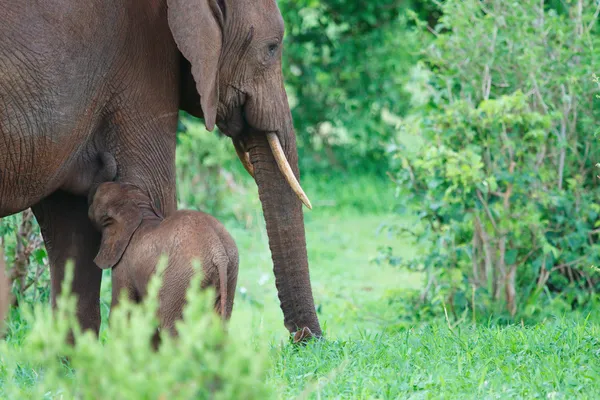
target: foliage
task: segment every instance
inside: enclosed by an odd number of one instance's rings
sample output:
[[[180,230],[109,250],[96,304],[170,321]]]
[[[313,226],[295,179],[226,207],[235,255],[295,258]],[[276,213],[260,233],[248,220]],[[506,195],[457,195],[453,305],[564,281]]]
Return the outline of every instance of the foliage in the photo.
[[[24,302],[31,304],[39,301],[46,302],[49,298],[49,291],[50,281],[47,255],[45,249],[42,245],[42,239],[40,231],[31,211],[28,210],[22,213],[0,219],[0,253],[3,247],[6,258],[10,260],[10,268],[7,272],[10,281],[14,283],[14,292],[15,296],[13,300],[14,306]]]
[[[561,15],[536,0],[509,2],[498,0],[449,0],[444,3],[436,37],[413,72],[418,79],[406,88],[412,95],[413,111],[404,121],[399,138],[391,150],[397,166],[396,180],[400,191],[400,208],[414,211],[420,222],[410,231],[422,246],[421,256],[413,260],[400,260],[391,255],[389,261],[426,272],[427,280],[424,299],[444,303],[459,313],[472,305],[491,312],[503,305],[508,314],[530,317],[540,312],[546,294],[558,291],[570,307],[585,303],[600,287],[600,275],[588,266],[599,263],[598,222],[600,211],[595,165],[600,153],[598,140],[593,136],[600,111],[592,74],[600,65],[594,47],[600,45],[594,1],[572,2],[566,13]],[[402,136],[416,134],[421,142],[411,147],[402,141]]]
[[[179,208],[198,208],[220,219],[234,219],[241,223],[249,223],[249,214],[251,210],[260,208],[254,182],[240,164],[230,140],[222,135],[206,131],[202,122],[186,114],[182,113],[178,135],[178,141],[176,158],[177,186]]]
[[[391,139],[393,131],[386,120],[386,115],[398,115],[406,111],[407,97],[402,87],[414,58],[414,45],[411,34],[407,29],[406,11],[412,2],[391,0],[372,2],[357,2],[353,0],[286,0],[279,3],[287,28],[284,56],[284,73],[299,141],[302,169],[359,169],[374,172],[385,170],[387,163],[383,145]]]
[[[57,312],[48,314],[46,305],[37,304],[33,312],[26,313],[32,327],[21,348],[15,348],[7,342],[0,342],[0,378],[3,383],[0,388],[3,398],[49,398],[60,397],[90,399],[101,397],[115,399],[145,398],[149,399],[172,398],[182,399],[235,398],[263,399],[270,395],[264,383],[266,360],[258,345],[249,345],[251,338],[243,332],[233,336],[225,334],[220,320],[211,309],[212,291],[200,292],[200,273],[193,282],[188,293],[183,321],[178,324],[179,337],[175,339],[163,334],[161,347],[155,352],[150,348],[151,339],[158,325],[155,317],[160,279],[156,276],[150,285],[149,296],[142,306],[130,304],[125,297],[121,306],[112,313],[106,341],[102,343],[90,332],[81,333],[75,320],[75,298],[69,294],[72,267],[68,269]],[[35,375],[36,379],[28,385],[13,384],[22,381],[22,375]],[[75,346],[67,345],[66,339],[70,331],[74,332]]]

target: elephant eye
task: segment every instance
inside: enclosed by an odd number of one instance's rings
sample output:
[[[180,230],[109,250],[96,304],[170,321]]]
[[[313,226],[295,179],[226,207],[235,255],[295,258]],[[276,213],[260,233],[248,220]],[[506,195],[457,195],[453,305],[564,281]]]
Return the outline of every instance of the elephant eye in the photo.
[[[267,48],[269,56],[271,57],[275,56],[279,46],[278,43],[270,43]]]
[[[101,217],[100,224],[103,227],[101,228],[105,228],[111,225],[112,223],[112,218],[107,214],[105,214]]]

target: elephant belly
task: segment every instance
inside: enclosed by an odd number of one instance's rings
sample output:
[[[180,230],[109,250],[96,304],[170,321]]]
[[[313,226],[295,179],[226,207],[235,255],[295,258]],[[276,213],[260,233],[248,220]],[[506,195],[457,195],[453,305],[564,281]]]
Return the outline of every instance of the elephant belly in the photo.
[[[108,43],[100,43],[115,26],[106,21],[111,19],[108,2],[49,1],[41,2],[34,7],[31,2],[19,0],[0,0],[0,65],[0,217],[16,213],[33,205],[62,186],[76,168],[81,168],[81,159],[88,152],[93,134],[98,128],[107,98],[105,86],[101,83],[108,77],[115,56]],[[95,18],[85,18],[89,14]]]
[[[27,68],[12,59],[4,62],[8,67],[0,72],[0,217],[12,214],[30,207],[59,188],[72,174],[77,162],[89,149],[92,144],[91,138],[96,130],[100,120],[93,105],[99,101],[97,94],[90,95],[78,87],[56,79],[49,79],[38,73],[42,68]]]
[[[6,126],[0,126],[0,217],[18,212],[32,206],[59,188],[68,175],[77,153],[82,145],[81,141],[67,135],[55,138],[28,135],[22,131],[7,131]]]

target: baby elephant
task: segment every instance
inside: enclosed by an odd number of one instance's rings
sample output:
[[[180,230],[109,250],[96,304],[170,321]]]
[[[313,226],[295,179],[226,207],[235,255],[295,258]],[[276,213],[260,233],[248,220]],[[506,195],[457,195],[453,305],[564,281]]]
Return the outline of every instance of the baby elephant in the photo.
[[[138,302],[146,296],[146,290],[161,255],[168,255],[168,264],[163,274],[163,282],[159,294],[159,308],[158,315],[161,328],[175,334],[175,322],[181,318],[187,289],[194,272],[192,261],[197,259],[201,264],[204,275],[202,282],[202,289],[213,285],[216,291],[215,309],[226,321],[230,317],[233,305],[238,271],[238,252],[235,242],[220,222],[208,214],[195,211],[181,210],[165,218],[156,210],[148,196],[137,187],[127,184],[108,182],[99,185],[92,199],[89,211],[89,217],[103,233],[99,252],[94,261],[102,269],[113,268],[112,305],[117,305],[119,295],[123,289],[132,301]]]

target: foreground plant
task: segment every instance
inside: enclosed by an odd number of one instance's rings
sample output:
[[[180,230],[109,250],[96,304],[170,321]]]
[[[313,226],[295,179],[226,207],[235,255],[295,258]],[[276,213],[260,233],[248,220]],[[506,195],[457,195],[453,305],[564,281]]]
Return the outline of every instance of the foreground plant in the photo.
[[[49,313],[46,307],[39,305],[26,317],[33,327],[20,350],[4,342],[0,343],[1,374],[3,383],[0,392],[5,398],[49,398],[57,397],[75,398],[146,399],[263,398],[270,397],[264,382],[266,366],[265,352],[243,332],[234,336],[226,333],[220,320],[212,310],[211,300],[213,295],[210,291],[199,291],[200,284],[199,277],[192,283],[187,297],[188,303],[184,311],[184,319],[178,324],[179,338],[163,335],[160,348],[155,352],[150,348],[151,339],[158,325],[156,318],[157,298],[160,279],[155,277],[150,285],[148,299],[140,306],[131,303],[125,299],[111,315],[104,344],[89,332],[82,333],[75,320],[75,299],[69,291],[72,274],[69,268],[55,314]],[[19,375],[31,370],[36,379],[29,387],[17,384]],[[75,341],[73,348],[66,344],[66,338],[72,329]]]

